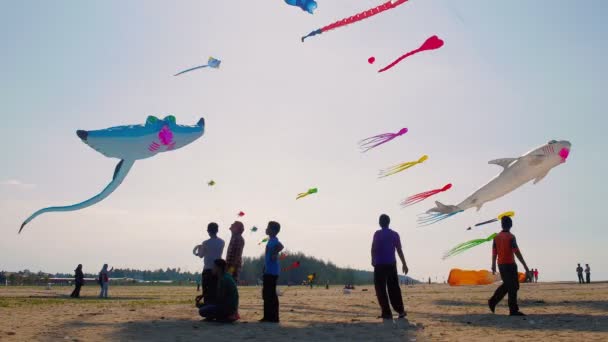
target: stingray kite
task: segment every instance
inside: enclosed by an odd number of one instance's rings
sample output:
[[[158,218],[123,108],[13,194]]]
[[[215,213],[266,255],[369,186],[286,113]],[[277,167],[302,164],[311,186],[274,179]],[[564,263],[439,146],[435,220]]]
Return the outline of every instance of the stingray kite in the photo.
[[[486,242],[488,242],[493,241],[493,240],[497,235],[497,233],[494,233],[487,237],[487,238],[471,240],[460,244],[454,247],[450,250],[445,253],[442,259],[444,260],[450,257],[461,253],[467,250],[477,246]]]
[[[397,173],[403,171],[416,165],[422,163],[428,159],[428,155],[423,155],[419,160],[415,161],[407,162],[395,165],[386,169],[380,170],[379,174],[379,178],[383,178]]]
[[[173,76],[177,76],[194,70],[203,68],[208,67],[216,69],[220,68],[221,61],[212,57],[209,57],[208,62],[208,64],[195,67],[182,71]]]
[[[502,172],[495,177],[457,205],[445,205],[436,201],[436,207],[429,210],[419,218],[419,223],[426,225],[438,222],[465,210],[475,207],[479,211],[484,204],[501,197],[511,192],[530,181],[534,180],[533,184],[540,182],[553,168],[566,162],[570,152],[571,147],[571,143],[564,140],[560,141],[552,140],[546,144],[534,149],[520,157],[516,158],[503,158],[490,161],[489,164],[494,164],[503,168]]]
[[[401,136],[408,132],[408,128],[403,128],[396,133],[386,133],[377,135],[361,140],[359,143],[362,152],[366,152],[373,148],[374,148],[390,141],[397,137]]]
[[[307,12],[311,14],[313,14],[314,10],[318,7],[316,1],[312,0],[285,0],[285,3],[289,5],[298,7]]]
[[[380,13],[394,8],[408,1],[408,0],[396,0],[388,1],[376,7],[367,10],[346,18],[340,20],[319,29],[315,30],[311,32],[307,35],[302,37],[301,40],[303,43],[306,38],[314,36],[334,29],[354,23],[368,18]]]
[[[25,225],[39,215],[49,212],[59,212],[80,210],[100,202],[111,194],[122,182],[134,164],[136,160],[144,159],[152,157],[159,153],[176,150],[193,142],[204,134],[205,123],[202,117],[195,126],[177,125],[175,117],[171,115],[161,119],[150,115],[144,125],[137,125],[121,126],[91,131],[79,130],[75,133],[83,142],[107,157],[120,159],[115,169],[111,182],[97,195],[87,200],[74,205],[44,208],[37,211],[25,220],[21,226],[19,233]]]
[[[443,40],[434,35],[427,39],[419,48],[409,52],[403,55],[385,67],[377,71],[380,73],[390,69],[400,62],[404,59],[410,56],[418,53],[423,51],[434,50],[439,48],[443,46],[444,44]]]
[[[422,201],[429,197],[448,190],[451,189],[452,185],[450,182],[449,184],[447,184],[443,187],[439,189],[436,189],[420,193],[409,197],[404,200],[401,204],[404,208]]]
[[[312,188],[307,191],[308,192],[300,193],[298,194],[296,198],[297,199],[299,199],[318,192],[318,189],[316,188]]]
[[[478,223],[471,227],[468,227],[467,230],[471,230],[474,227],[482,226],[483,225],[496,222],[502,219],[502,217],[509,216],[507,217],[512,217],[516,214],[512,211],[508,211],[501,214],[496,218],[482,222]]]

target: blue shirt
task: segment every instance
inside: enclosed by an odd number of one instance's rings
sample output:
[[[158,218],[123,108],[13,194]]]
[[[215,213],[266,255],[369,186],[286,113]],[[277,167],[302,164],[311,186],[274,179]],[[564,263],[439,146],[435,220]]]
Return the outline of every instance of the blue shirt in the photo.
[[[272,253],[276,248],[279,243],[278,237],[271,237],[268,241],[266,246],[265,257],[265,269],[264,274],[275,275],[279,275],[280,268],[278,254],[275,260],[272,260]]]

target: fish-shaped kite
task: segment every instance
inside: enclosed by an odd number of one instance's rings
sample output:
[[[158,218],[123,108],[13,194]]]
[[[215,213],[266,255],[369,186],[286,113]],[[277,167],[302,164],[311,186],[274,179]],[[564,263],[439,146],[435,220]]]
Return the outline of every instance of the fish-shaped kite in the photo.
[[[396,133],[386,133],[377,135],[364,139],[359,142],[360,147],[362,151],[360,152],[366,152],[373,148],[374,148],[390,141],[397,137],[401,136],[408,132],[408,128],[403,128]]]
[[[497,233],[494,233],[486,238],[471,240],[460,244],[447,251],[442,258],[444,260],[450,257],[461,253],[467,250],[477,246],[486,242],[492,241],[497,235]]]
[[[285,0],[285,2],[289,5],[298,7],[307,12],[311,14],[313,14],[314,10],[318,7],[316,1],[312,0]]]
[[[380,170],[379,174],[379,178],[383,178],[397,173],[403,171],[416,165],[422,163],[428,159],[428,155],[424,155],[416,161],[412,161],[399,164],[393,166],[386,169]]]
[[[439,189],[436,189],[424,192],[411,196],[407,198],[401,203],[402,207],[406,207],[415,204],[424,200],[425,199],[441,192],[444,192],[450,189],[451,189],[452,185],[450,182],[443,187]]]
[[[177,76],[194,70],[203,68],[208,67],[216,69],[220,68],[221,61],[218,59],[211,57],[209,57],[208,62],[208,64],[195,67],[182,71],[173,76]]]
[[[483,225],[491,223],[496,222],[502,219],[502,217],[509,216],[507,217],[512,217],[516,214],[512,211],[508,211],[501,214],[496,218],[482,222],[478,223],[473,226],[467,228],[467,230],[471,230],[473,227],[477,227]]]
[[[318,189],[316,188],[312,188],[307,191],[308,192],[300,193],[298,194],[296,198],[297,199],[299,199],[307,196],[318,192]]]
[[[100,202],[114,192],[124,179],[134,164],[136,160],[150,158],[162,152],[174,151],[195,141],[204,134],[205,122],[202,117],[195,126],[177,125],[175,117],[171,115],[161,119],[154,116],[149,116],[144,125],[134,125],[113,127],[105,129],[88,131],[79,129],[76,134],[84,143],[107,157],[121,159],[116,167],[111,181],[100,193],[89,199],[74,205],[44,208],[37,211],[25,220],[21,226],[19,233],[25,225],[39,215],[49,212],[60,212],[80,210]]]

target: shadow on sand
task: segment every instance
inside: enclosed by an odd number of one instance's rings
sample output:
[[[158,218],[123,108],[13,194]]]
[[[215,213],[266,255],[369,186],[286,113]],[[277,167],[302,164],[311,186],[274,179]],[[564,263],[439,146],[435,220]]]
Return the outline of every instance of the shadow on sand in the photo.
[[[553,307],[557,306],[566,307],[570,306],[579,307],[585,309],[589,309],[608,312],[608,300],[588,301],[568,301],[546,302],[541,299],[528,299],[524,300],[519,300],[519,304],[523,311],[527,307]],[[433,304],[441,306],[453,306],[476,307],[487,307],[487,303],[484,301],[474,301],[446,300],[436,300]]]

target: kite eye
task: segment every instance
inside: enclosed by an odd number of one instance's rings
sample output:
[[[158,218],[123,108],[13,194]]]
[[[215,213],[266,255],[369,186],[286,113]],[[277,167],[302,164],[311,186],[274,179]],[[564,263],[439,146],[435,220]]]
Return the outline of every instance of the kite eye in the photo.
[[[176,124],[176,118],[172,115],[170,115],[164,118],[165,123],[166,122],[172,124]]]
[[[554,144],[558,142],[556,140],[552,140],[547,143],[549,144]]]
[[[146,120],[146,124],[153,124],[157,123],[159,119],[157,117],[153,116],[148,116]]]

